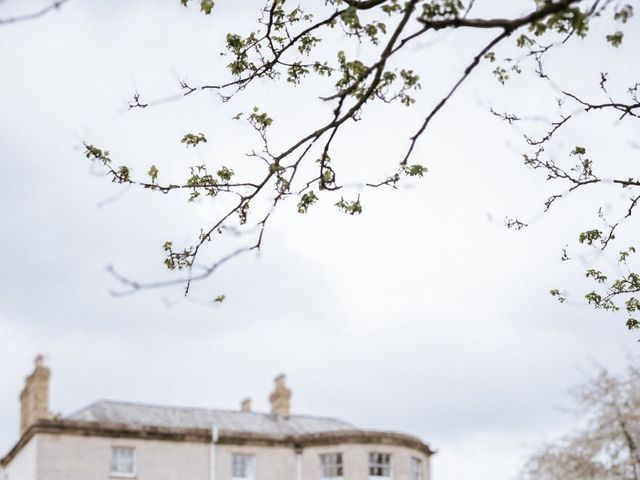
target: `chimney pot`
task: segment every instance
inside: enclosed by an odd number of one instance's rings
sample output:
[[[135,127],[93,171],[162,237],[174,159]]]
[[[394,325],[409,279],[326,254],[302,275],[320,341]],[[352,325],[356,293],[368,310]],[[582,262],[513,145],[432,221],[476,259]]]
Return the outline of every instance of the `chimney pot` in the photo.
[[[249,398],[245,398],[247,399],[242,400],[241,405],[241,411],[244,412],[250,412],[251,410],[251,399]]]

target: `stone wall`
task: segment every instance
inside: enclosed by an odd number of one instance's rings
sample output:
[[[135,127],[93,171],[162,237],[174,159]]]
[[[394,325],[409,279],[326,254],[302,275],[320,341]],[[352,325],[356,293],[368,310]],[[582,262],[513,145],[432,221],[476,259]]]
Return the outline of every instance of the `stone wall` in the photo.
[[[256,456],[256,480],[297,480],[297,449],[283,446],[245,445],[218,444],[213,454],[211,444],[199,442],[183,442],[121,438],[93,437],[65,434],[39,433],[32,438],[27,447],[20,452],[20,457],[29,458],[28,450],[37,440],[37,480],[108,480],[114,478],[110,471],[111,448],[115,446],[136,448],[136,479],[141,480],[232,480],[231,473],[232,455],[236,453],[251,454]],[[368,469],[369,451],[391,453],[392,476],[394,480],[410,480],[410,467],[411,457],[421,458],[424,470],[423,479],[429,480],[429,457],[422,452],[407,447],[384,444],[359,444],[348,443],[325,446],[315,446],[299,449],[301,480],[317,480],[321,477],[319,455],[323,453],[343,453],[344,480],[369,480]],[[16,466],[17,456],[8,466],[17,473],[10,473],[8,480],[35,480],[36,477],[19,474]],[[211,458],[215,458],[215,478],[210,477]]]
[[[44,366],[42,356],[37,356],[35,362],[35,366],[34,370],[25,380],[25,385],[20,395],[21,422],[20,423],[20,435],[24,434],[28,428],[39,420],[49,418],[49,387],[50,369]]]
[[[38,480],[109,480],[118,477],[110,472],[112,447],[135,447],[136,467],[136,478],[140,480],[204,480],[209,478],[209,445],[201,443],[116,438],[92,437],[58,434],[37,434],[39,444],[38,453]],[[7,480],[24,480],[20,478],[11,478]]]

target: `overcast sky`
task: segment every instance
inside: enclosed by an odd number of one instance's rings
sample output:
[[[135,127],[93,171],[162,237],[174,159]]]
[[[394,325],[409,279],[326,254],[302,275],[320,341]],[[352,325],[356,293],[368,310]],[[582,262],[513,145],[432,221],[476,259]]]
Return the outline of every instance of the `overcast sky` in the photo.
[[[179,288],[116,298],[108,293],[119,286],[105,269],[110,264],[140,281],[162,276],[162,241],[188,242],[211,217],[211,204],[187,204],[184,197],[155,195],[111,184],[82,155],[82,141],[110,148],[115,164],[127,163],[138,173],[157,163],[163,175],[184,175],[187,166],[201,160],[217,165],[258,145],[250,128],[229,120],[236,112],[258,104],[276,109],[277,139],[287,139],[327,110],[305,99],[304,91],[278,90],[263,84],[224,105],[213,95],[202,94],[142,111],[127,111],[126,102],[136,89],[148,100],[177,92],[177,79],[210,83],[223,76],[226,59],[219,56],[226,31],[253,27],[260,1],[219,1],[219,9],[210,18],[180,6],[178,1],[72,0],[62,9],[37,20],[0,27],[0,244],[4,272],[0,276],[0,451],[6,451],[18,440],[18,394],[38,352],[52,369],[50,408],[66,414],[100,398],[173,405],[237,408],[242,397],[253,396],[255,409],[267,412],[273,377],[284,371],[293,393],[292,413],[336,416],[361,427],[402,431],[418,435],[438,452],[433,461],[434,480],[514,478],[531,448],[576,424],[560,407],[570,406],[569,388],[584,380],[594,362],[617,370],[637,348],[637,336],[626,332],[623,315],[602,314],[581,305],[558,305],[547,292],[558,286],[581,296],[583,263],[560,263],[560,253],[597,209],[599,199],[576,195],[539,218],[546,187],[543,178],[526,170],[521,161],[522,137],[490,115],[487,108],[532,107],[537,98],[517,93],[529,88],[526,80],[514,79],[514,90],[500,89],[487,68],[479,70],[434,124],[416,153],[430,169],[425,178],[397,191],[361,192],[365,211],[360,217],[345,217],[329,204],[298,216],[294,201],[284,204],[269,227],[260,256],[240,257],[183,299]],[[409,58],[422,54],[431,82],[415,108],[386,122],[365,123],[338,141],[346,178],[373,163],[374,174],[395,163],[406,138],[439,92],[468,62],[472,40],[450,38],[446,54],[426,41],[412,48]],[[616,63],[618,52],[584,44],[572,53],[576,66],[561,80],[573,88],[597,84],[600,60]],[[178,141],[186,132],[204,132],[210,140],[203,149],[187,151]],[[2,14],[35,10],[46,2],[8,0],[0,4]],[[533,220],[530,227],[516,233],[502,226],[507,215]],[[625,137],[609,123],[591,139]],[[477,9],[495,10],[495,2],[479,1]],[[627,46],[639,50],[637,27]],[[609,144],[592,140],[591,149],[602,152]],[[221,306],[209,301],[222,292],[228,297]],[[512,9],[526,12],[531,2],[523,1]]]

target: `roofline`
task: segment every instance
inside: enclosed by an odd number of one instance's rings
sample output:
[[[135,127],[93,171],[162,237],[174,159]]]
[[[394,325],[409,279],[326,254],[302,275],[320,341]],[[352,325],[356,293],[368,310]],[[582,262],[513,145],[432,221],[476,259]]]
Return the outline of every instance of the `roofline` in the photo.
[[[159,440],[179,442],[203,443],[208,444],[212,442],[212,433],[210,429],[146,426],[137,426],[106,422],[92,422],[64,419],[44,419],[36,422],[27,429],[16,444],[0,461],[0,466],[6,467],[36,434],[59,434],[113,438],[128,438],[148,440]],[[279,446],[297,448],[343,444],[377,444],[403,446],[419,451],[428,456],[437,453],[416,437],[400,433],[379,431],[348,430],[295,435],[279,436],[249,432],[240,432],[221,429],[216,443],[222,445],[244,445]]]
[[[177,406],[142,403],[138,402],[106,399],[99,399],[80,409],[78,409],[62,418],[71,419],[71,417],[102,403],[115,404],[139,407],[147,407],[163,409],[182,409],[210,412],[216,412],[238,414],[246,415],[247,413],[256,415],[267,416],[273,416],[272,413],[255,411],[243,412],[239,410],[229,409],[207,408],[209,407]],[[336,417],[316,415],[300,414],[293,414],[288,418],[300,418],[317,419],[330,420],[342,423],[356,429],[357,427]]]

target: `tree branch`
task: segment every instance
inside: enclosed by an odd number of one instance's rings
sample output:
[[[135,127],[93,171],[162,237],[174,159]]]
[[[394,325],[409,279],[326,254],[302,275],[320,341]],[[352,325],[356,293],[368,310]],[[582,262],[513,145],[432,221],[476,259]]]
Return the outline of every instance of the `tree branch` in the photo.
[[[57,0],[45,7],[40,10],[33,13],[21,15],[13,17],[4,18],[0,18],[0,26],[25,21],[32,20],[43,16],[53,10],[59,9],[63,5],[70,0]]]

